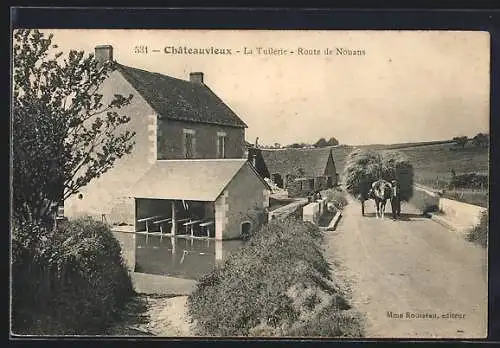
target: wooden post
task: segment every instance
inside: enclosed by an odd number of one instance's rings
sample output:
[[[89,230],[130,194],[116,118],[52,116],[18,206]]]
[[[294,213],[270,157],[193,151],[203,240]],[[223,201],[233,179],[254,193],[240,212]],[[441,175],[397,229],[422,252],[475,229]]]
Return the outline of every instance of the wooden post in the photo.
[[[175,201],[172,201],[172,227],[171,231],[172,235],[176,235],[176,220]]]
[[[176,239],[175,237],[171,237],[172,251],[173,254],[177,253],[176,252]]]

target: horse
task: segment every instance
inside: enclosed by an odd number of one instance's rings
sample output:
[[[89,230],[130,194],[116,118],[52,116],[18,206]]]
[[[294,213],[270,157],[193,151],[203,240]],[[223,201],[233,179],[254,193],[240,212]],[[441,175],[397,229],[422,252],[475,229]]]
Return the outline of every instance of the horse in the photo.
[[[381,179],[372,183],[372,187],[369,192],[369,197],[375,200],[376,208],[376,218],[384,219],[385,211],[387,200],[391,200],[392,185],[387,181]]]

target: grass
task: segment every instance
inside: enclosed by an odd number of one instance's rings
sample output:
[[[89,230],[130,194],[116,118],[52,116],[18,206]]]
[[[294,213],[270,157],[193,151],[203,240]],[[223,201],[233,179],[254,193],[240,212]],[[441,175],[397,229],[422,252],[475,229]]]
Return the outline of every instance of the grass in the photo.
[[[486,208],[488,208],[489,195],[488,191],[463,190],[454,190],[456,191],[449,190],[445,190],[442,197],[455,200],[466,203],[480,206]]]
[[[313,224],[293,219],[268,223],[252,237],[246,246],[228,257],[223,264],[200,280],[195,291],[188,298],[189,312],[195,321],[197,334],[207,336],[293,336],[360,337],[364,336],[364,325],[363,316],[351,307],[347,300],[346,292],[332,275],[330,266],[323,255],[321,247],[323,236],[319,229]]]
[[[488,213],[486,210],[486,212],[482,214],[479,225],[476,226],[468,233],[467,238],[469,241],[477,244],[480,245],[485,248],[487,246],[488,242],[488,230],[489,220]]]
[[[415,181],[424,185],[434,184],[437,178],[442,183],[451,179],[451,170],[453,169],[457,174],[474,172],[479,173],[488,173],[489,163],[489,156],[488,149],[478,148],[472,147],[471,145],[467,146],[463,149],[459,149],[455,151],[449,150],[457,148],[452,144],[435,144],[437,145],[419,146],[398,149],[406,155],[414,167],[415,175]]]

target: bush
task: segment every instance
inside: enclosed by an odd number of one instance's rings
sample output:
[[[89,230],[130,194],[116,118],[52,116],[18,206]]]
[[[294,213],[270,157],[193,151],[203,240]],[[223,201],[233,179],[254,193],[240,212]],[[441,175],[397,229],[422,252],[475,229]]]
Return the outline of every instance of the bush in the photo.
[[[331,189],[327,191],[326,195],[327,203],[328,203],[332,202],[334,205],[336,210],[342,210],[348,203],[348,202],[345,196],[345,192],[339,189]]]
[[[476,226],[468,233],[467,238],[468,241],[473,242],[482,246],[482,247],[486,247],[488,243],[488,228],[489,222],[488,211],[485,211],[481,216],[480,223]]]
[[[233,254],[211,273],[201,279],[188,301],[190,315],[195,319],[197,334],[204,335],[227,336],[327,336],[358,337],[364,334],[359,316],[350,309],[343,292],[330,275],[330,267],[325,259],[319,246],[322,236],[318,228],[311,223],[289,219],[281,222],[271,222],[260,230],[248,241],[246,246]],[[321,327],[316,326],[321,321]]]
[[[488,175],[485,175],[473,173],[465,173],[467,174],[454,175],[453,174],[448,187],[452,188],[459,188],[480,189],[487,189],[489,181]]]
[[[397,151],[383,151],[379,152],[371,150],[360,149],[356,149],[347,156],[346,164],[344,168],[344,181],[347,192],[353,196],[361,200],[366,200],[368,192],[373,182],[377,180],[382,179],[389,181],[395,179],[399,182],[401,199],[403,201],[409,201],[413,194],[413,182],[414,172],[413,167],[406,156],[402,153]]]
[[[13,332],[17,334],[56,335],[67,334],[98,334],[118,316],[127,299],[134,293],[130,277],[121,256],[120,245],[106,225],[88,218],[62,223],[56,230],[38,225],[26,223],[14,225],[12,247],[13,305]]]

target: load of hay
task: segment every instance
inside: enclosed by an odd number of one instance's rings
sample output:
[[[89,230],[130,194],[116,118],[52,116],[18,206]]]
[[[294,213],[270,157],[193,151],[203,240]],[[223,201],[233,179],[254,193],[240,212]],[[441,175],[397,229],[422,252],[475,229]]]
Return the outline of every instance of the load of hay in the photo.
[[[401,201],[409,201],[413,194],[413,181],[414,173],[412,165],[404,154],[398,151],[377,151],[360,149],[356,149],[350,153],[347,157],[343,175],[344,182],[347,192],[358,199],[363,201],[367,199],[367,195],[372,183],[377,180],[382,179],[390,181],[394,179],[398,181],[400,186]]]

